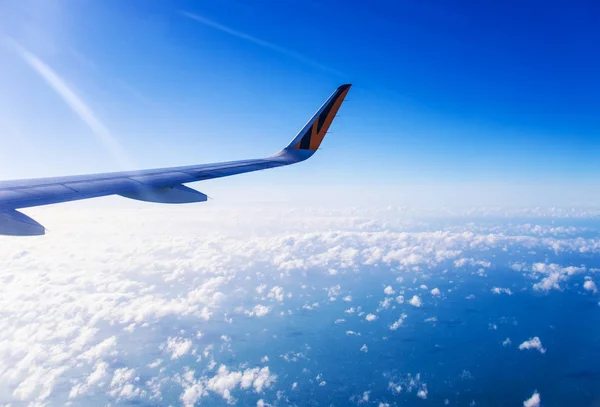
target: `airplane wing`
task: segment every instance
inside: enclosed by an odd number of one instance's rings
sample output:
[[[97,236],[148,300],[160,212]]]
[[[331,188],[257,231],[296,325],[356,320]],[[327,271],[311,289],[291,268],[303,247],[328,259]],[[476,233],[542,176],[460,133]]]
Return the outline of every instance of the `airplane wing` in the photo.
[[[350,88],[351,84],[345,84],[336,89],[287,147],[275,154],[265,158],[166,168],[73,176],[7,181],[0,181],[0,235],[25,236],[42,235],[46,232],[44,226],[16,209],[112,195],[117,195],[143,201],[174,204],[183,203],[203,202],[207,200],[206,195],[182,184],[284,166],[303,161],[311,157],[319,147],[335,116]]]

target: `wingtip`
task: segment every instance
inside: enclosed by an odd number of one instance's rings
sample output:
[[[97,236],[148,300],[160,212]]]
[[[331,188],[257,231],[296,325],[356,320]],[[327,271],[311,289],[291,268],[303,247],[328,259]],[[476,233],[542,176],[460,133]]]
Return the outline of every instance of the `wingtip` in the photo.
[[[314,152],[318,149],[349,90],[352,84],[343,84],[337,88],[335,92],[328,99],[288,146],[285,150],[306,150]]]

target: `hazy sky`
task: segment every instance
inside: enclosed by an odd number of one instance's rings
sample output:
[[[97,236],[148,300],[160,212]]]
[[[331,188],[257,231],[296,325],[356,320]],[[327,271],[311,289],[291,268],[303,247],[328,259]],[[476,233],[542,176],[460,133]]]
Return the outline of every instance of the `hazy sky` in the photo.
[[[394,1],[352,2],[322,1],[235,1],[203,2],[181,1],[40,1],[0,2],[0,179],[8,179],[178,165],[257,157],[274,153],[288,142],[337,85],[348,82],[355,84],[320,152],[308,162],[291,167],[225,179],[195,187],[222,199],[266,193],[270,199],[286,196],[424,203],[553,204],[598,202],[597,186],[600,119],[600,58],[598,54],[600,7],[592,2],[503,2],[464,2]]]

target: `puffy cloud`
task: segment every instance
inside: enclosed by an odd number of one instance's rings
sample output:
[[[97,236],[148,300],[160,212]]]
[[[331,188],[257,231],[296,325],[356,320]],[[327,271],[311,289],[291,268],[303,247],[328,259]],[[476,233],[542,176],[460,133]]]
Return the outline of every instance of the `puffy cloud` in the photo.
[[[380,302],[379,307],[377,310],[378,313],[381,310],[390,308],[393,302],[393,298],[389,297]]]
[[[440,296],[441,294],[440,290],[438,288],[434,288],[431,290],[431,294],[434,296]]]
[[[115,371],[111,381],[109,394],[118,399],[130,399],[140,395],[140,389],[133,384],[140,379],[135,376],[135,369],[131,368],[121,368],[116,370]]]
[[[422,305],[422,301],[419,296],[415,295],[414,295],[409,302],[412,305],[416,307],[420,307]]]
[[[418,398],[427,399],[428,393],[427,384],[422,381],[420,372],[415,375],[408,374],[404,377],[396,378],[388,382],[388,388],[395,396],[405,390],[410,393],[414,390],[417,390],[416,394]]]
[[[270,291],[267,297],[275,300],[279,302],[283,302],[284,296],[285,293],[283,288],[279,286],[274,286]]]
[[[584,289],[588,291],[595,293],[597,292],[597,287],[595,283],[590,277],[586,277],[586,279],[584,283]]]
[[[502,343],[503,346],[505,347],[510,345],[511,343],[511,342],[510,338],[506,338]]]
[[[523,402],[523,406],[526,407],[539,407],[541,402],[540,394],[536,391],[534,391],[533,395],[528,399]]]
[[[95,365],[94,369],[90,375],[89,375],[85,384],[76,384],[71,390],[69,394],[70,399],[78,397],[86,393],[89,389],[91,387],[95,385],[101,385],[104,378],[108,376],[108,363],[101,361]]]
[[[246,314],[251,316],[262,317],[268,314],[271,310],[271,308],[267,306],[259,304],[256,304],[252,310],[253,311],[246,311]]]
[[[152,369],[157,367],[161,365],[163,361],[161,360],[163,359],[156,359],[156,360],[149,364],[147,366]]]
[[[366,315],[365,320],[369,322],[373,322],[374,321],[378,318],[377,315],[370,313]]]
[[[534,263],[532,266],[532,272],[535,274],[539,274],[543,275],[541,280],[533,285],[534,290],[543,291],[549,291],[553,289],[561,290],[560,283],[567,280],[570,277],[576,274],[581,273],[586,271],[586,267],[584,266],[579,267],[573,266],[564,267],[554,263],[549,264],[545,263]]]
[[[92,347],[77,357],[80,359],[82,359],[88,362],[91,362],[100,358],[104,356],[111,355],[115,355],[115,350],[117,341],[115,336],[111,336]]]
[[[177,337],[169,337],[165,349],[171,353],[171,359],[177,359],[187,354],[190,350],[192,346],[191,340]]]
[[[391,287],[393,286],[386,286],[384,290],[384,293],[387,295],[391,295],[395,294],[395,292],[393,288]]]
[[[235,388],[248,389],[252,388],[255,392],[260,393],[266,388],[270,387],[272,383],[276,380],[276,376],[270,373],[269,367],[247,369],[243,371],[229,371],[225,365],[221,365],[218,369],[217,374],[206,381],[204,385],[206,389],[214,392],[220,395],[229,402],[235,401],[231,393]]]
[[[511,290],[508,288],[494,287],[490,290],[495,294],[503,294],[511,295],[513,294]]]
[[[546,350],[542,345],[540,338],[536,336],[525,341],[519,345],[519,349],[522,350],[537,349],[540,353],[545,354]]]
[[[397,330],[403,323],[407,316],[406,314],[402,314],[398,320],[397,320],[389,326],[389,329],[393,331]]]
[[[265,389],[270,387],[276,381],[276,375],[271,374],[269,367],[257,368],[248,368],[244,370],[235,371],[231,371],[224,365],[220,365],[215,375],[211,377],[205,376],[198,379],[194,378],[194,371],[188,371],[183,375],[178,378],[178,382],[182,385],[183,389],[180,399],[186,407],[195,405],[199,400],[210,392],[214,392],[222,397],[229,403],[233,403],[236,401],[232,393],[237,390],[252,390],[257,393],[262,393]]]

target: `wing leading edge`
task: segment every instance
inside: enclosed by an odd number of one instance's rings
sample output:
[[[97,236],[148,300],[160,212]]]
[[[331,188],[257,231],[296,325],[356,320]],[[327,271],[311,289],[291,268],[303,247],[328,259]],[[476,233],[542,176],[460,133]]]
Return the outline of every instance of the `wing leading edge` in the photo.
[[[73,176],[9,181],[0,182],[0,235],[43,235],[46,229],[37,222],[16,209],[112,195],[120,195],[128,198],[161,203],[189,203],[206,201],[207,196],[182,184],[283,166],[301,162],[311,157],[319,147],[350,88],[350,83],[337,88],[291,142],[280,152],[265,158],[166,168]]]

